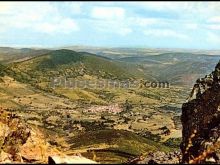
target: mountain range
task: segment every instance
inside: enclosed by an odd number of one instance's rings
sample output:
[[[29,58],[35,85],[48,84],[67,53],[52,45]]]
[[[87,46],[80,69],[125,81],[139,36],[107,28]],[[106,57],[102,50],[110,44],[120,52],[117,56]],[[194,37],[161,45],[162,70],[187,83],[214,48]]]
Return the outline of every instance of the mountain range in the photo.
[[[85,48],[77,47],[71,47],[71,49],[76,48],[76,50],[80,50],[80,52],[68,49],[51,50],[47,49],[32,49],[26,48],[16,49],[14,48],[0,47],[0,62],[6,65],[13,71],[21,74],[23,79],[27,79],[37,81],[47,80],[48,77],[60,75],[61,76],[74,77],[86,75],[94,76],[98,78],[117,79],[145,79],[151,81],[169,82],[174,85],[192,85],[196,80],[198,78],[210,72],[220,58],[220,55],[211,55],[194,53],[184,52],[173,52],[169,50],[158,49],[152,50],[151,49],[117,48],[112,49],[110,48]]]

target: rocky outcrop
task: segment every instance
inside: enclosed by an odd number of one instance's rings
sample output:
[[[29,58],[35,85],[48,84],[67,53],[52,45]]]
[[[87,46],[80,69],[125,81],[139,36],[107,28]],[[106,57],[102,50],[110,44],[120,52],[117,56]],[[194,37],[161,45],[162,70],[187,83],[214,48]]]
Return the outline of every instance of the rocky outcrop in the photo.
[[[30,130],[28,126],[17,116],[15,114],[9,113],[2,109],[0,109],[0,129],[1,127],[0,134],[0,150],[1,154],[5,155],[4,153],[8,154],[8,158],[11,157],[9,158],[13,161],[20,161],[21,159],[21,155],[20,157],[19,153],[21,149],[20,147],[24,144],[25,144],[27,140],[30,136]],[[1,159],[6,159],[1,156],[0,160]]]
[[[49,144],[45,135],[40,129],[31,126],[26,124],[22,117],[18,116],[14,113],[8,112],[4,109],[0,107],[0,164],[4,163],[10,163],[14,164],[21,163],[28,163],[28,164],[32,163],[37,164],[35,163],[46,164],[46,163],[53,164],[58,164],[62,163],[69,164],[81,163],[86,164],[93,164],[97,162],[85,158],[80,155],[69,156],[66,155],[55,147]]]
[[[203,78],[197,80],[191,93],[191,94],[186,103],[183,104],[182,109],[182,113],[181,120],[183,128],[182,133],[182,141],[181,145],[182,157],[182,163],[204,163],[210,161],[216,163],[220,163],[218,151],[220,147],[220,86],[220,61],[213,72]]]

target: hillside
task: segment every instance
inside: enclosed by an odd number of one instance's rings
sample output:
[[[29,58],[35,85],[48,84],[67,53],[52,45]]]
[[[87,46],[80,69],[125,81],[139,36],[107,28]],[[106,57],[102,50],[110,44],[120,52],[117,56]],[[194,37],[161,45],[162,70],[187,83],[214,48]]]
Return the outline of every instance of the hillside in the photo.
[[[144,78],[148,80],[152,80],[154,78],[147,75],[150,75],[148,71],[143,71],[138,65],[134,64],[127,63],[115,61],[105,57],[100,57],[93,54],[82,52],[77,52],[69,50],[57,50],[49,53],[26,60],[21,62],[13,63],[8,66],[6,71],[8,76],[15,78],[18,81],[33,85],[39,89],[42,89],[48,92],[49,91],[57,94],[57,95],[69,98],[74,101],[79,101],[82,106],[94,104],[103,105],[107,105],[111,103],[117,103],[122,104],[128,99],[133,103],[138,105],[139,102],[150,104],[160,101],[165,95],[166,98],[166,91],[169,89],[149,89],[147,93],[144,89],[133,89],[135,90],[129,89],[129,90],[121,88],[113,89],[102,89],[98,88],[96,89],[92,88],[86,89],[77,89],[59,88],[53,89],[49,87],[49,81],[50,77],[57,77],[64,76],[74,78],[77,80],[92,80],[96,81],[110,79],[122,80],[125,79],[137,79]],[[175,89],[170,89],[172,91],[180,90],[177,88]],[[157,96],[159,91],[161,96]]]
[[[5,74],[5,71],[6,67],[4,65],[0,64],[0,82],[4,81],[2,79],[2,78]]]
[[[16,74],[18,77],[20,72],[20,78],[26,81],[39,82],[44,82],[49,80],[49,77],[63,76],[72,77],[72,78],[85,75],[94,76],[97,78],[118,79],[130,79],[139,77],[143,77],[144,73],[136,69],[134,65],[129,65],[129,66],[125,64],[120,62],[116,62],[110,59],[104,57],[100,57],[93,54],[82,52],[77,52],[69,50],[61,49],[63,50],[56,50],[34,58],[24,61],[15,63],[9,66]]]
[[[158,149],[162,151],[170,151],[170,148],[167,147],[161,144],[148,139],[137,135],[134,133],[128,131],[120,130],[100,130],[96,131],[89,131],[70,138],[70,142],[75,142],[71,146],[72,149],[76,151],[84,151],[88,150],[89,152],[81,153],[90,159],[94,158],[92,153],[96,153],[96,159],[98,162],[105,163],[121,163],[125,162],[128,158],[134,156],[132,157],[138,156],[142,154],[148,153],[151,151],[157,151]]]
[[[66,98],[54,96],[53,94],[38,90],[31,86],[30,85],[18,82],[9,77],[3,77],[4,82],[0,83],[0,105],[3,109],[18,115],[25,119],[25,123],[31,127],[40,129],[42,133],[40,144],[37,143],[37,147],[33,146],[25,145],[25,151],[28,151],[27,155],[30,160],[34,159],[38,160],[39,158],[38,154],[32,155],[39,150],[42,141],[46,139],[50,148],[58,148],[63,154],[72,155],[75,153],[79,153],[88,158],[93,158],[93,154],[89,150],[93,150],[96,155],[96,161],[106,163],[106,162],[119,163],[125,162],[129,158],[144,153],[157,150],[159,148],[163,151],[169,151],[171,148],[159,143],[155,142],[151,137],[144,137],[128,129],[129,125],[142,132],[150,129],[154,132],[158,133],[159,128],[163,126],[163,124],[158,124],[151,128],[154,123],[159,123],[160,118],[162,115],[168,126],[172,127],[171,114],[164,115],[160,112],[156,111],[153,113],[154,110],[149,108],[144,108],[142,113],[138,110],[133,110],[136,117],[127,115],[119,117],[119,114],[114,114],[102,112],[97,112],[93,114],[86,112],[86,108],[82,107],[79,107],[78,103]],[[153,99],[146,98],[146,105],[155,105],[159,102],[152,103]],[[130,94],[130,98],[134,101],[139,98],[138,95]],[[144,122],[142,119],[143,114],[147,115],[151,118]],[[166,90],[159,92],[165,96]],[[157,94],[155,90],[155,98]],[[171,95],[175,95],[173,91]],[[118,95],[126,95],[118,93]],[[101,117],[105,115],[104,119]],[[139,120],[135,121],[137,117]],[[129,120],[126,118],[132,118]]]
[[[98,55],[113,59],[127,64],[128,65],[134,64],[140,70],[144,73],[144,78],[148,80],[167,81],[174,85],[185,85],[191,87],[196,79],[209,73],[216,64],[216,61],[220,60],[220,55],[219,51],[209,51],[195,50],[173,49],[161,49],[139,48],[110,48],[98,47],[76,46],[66,47],[66,49],[74,50],[79,51],[84,51],[94,53]]]
[[[48,52],[50,52],[50,50],[42,49],[37,49],[23,48],[19,49],[7,47],[0,47],[0,62],[5,63],[9,63],[17,61],[21,61],[27,59],[44,54]]]
[[[120,61],[137,64],[142,67],[143,70],[150,71],[151,75],[155,77],[157,80],[164,81],[168,81],[172,84],[186,85],[191,86],[196,79],[209,73],[216,64],[216,63],[220,58],[220,56],[216,55],[196,54],[190,53],[176,52],[174,53],[165,53],[157,55],[153,55],[138,57],[129,57],[121,58]]]
[[[163,50],[116,48],[84,48],[72,47],[78,51],[87,51],[97,53],[95,54],[84,52],[77,52],[65,49],[55,50],[37,50],[26,48],[21,49],[7,48],[0,48],[0,60],[3,56],[3,62],[11,63],[16,61],[16,63],[9,65],[18,79],[27,82],[31,82],[36,84],[36,82],[47,82],[49,77],[64,76],[75,77],[87,75],[97,78],[116,79],[129,79],[142,78],[151,81],[168,81],[174,85],[186,85],[190,87],[197,78],[209,73],[216,64],[220,56],[185,52],[170,52],[167,50]]]
[[[4,72],[5,66],[1,64],[0,65],[0,77],[4,76]]]

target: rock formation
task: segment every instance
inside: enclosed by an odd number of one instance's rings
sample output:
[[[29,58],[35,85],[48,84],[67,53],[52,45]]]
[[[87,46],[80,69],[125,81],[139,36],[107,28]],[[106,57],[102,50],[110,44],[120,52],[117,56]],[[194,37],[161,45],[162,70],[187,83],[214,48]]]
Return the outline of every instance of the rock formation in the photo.
[[[187,102],[183,104],[182,109],[182,113],[181,120],[183,128],[182,133],[182,141],[181,145],[182,157],[182,163],[204,163],[210,161],[216,163],[220,163],[218,151],[220,147],[220,86],[220,61],[213,72],[203,78],[197,80],[195,85]]]
[[[0,108],[0,129],[1,127],[0,134],[0,150],[1,154],[0,158],[0,162],[15,161],[21,161],[21,159],[22,159],[20,154],[21,148],[22,145],[26,143],[27,140],[30,136],[30,130],[28,126],[17,116],[15,114],[9,113]],[[6,157],[11,159],[5,159]]]
[[[63,153],[53,146],[48,143],[43,132],[42,132],[37,128],[32,127],[25,123],[22,117],[18,116],[14,113],[8,112],[4,109],[0,107],[0,164],[10,163],[14,164],[15,163],[43,163],[55,164],[66,163],[64,164],[85,163],[93,164],[97,162],[85,158],[81,156],[68,156]]]

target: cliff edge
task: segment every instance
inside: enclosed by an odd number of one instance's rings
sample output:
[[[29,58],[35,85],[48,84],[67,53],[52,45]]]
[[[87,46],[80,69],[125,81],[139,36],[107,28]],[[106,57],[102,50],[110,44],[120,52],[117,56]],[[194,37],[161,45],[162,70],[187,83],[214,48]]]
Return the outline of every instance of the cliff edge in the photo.
[[[203,163],[207,162],[220,163],[219,157],[220,158],[218,149],[220,148],[220,87],[220,62],[219,62],[212,73],[208,75],[203,78],[198,79],[192,90],[191,94],[186,103],[183,104],[182,109],[182,113],[181,120],[183,128],[182,133],[182,141],[181,145],[182,157],[182,163]]]

